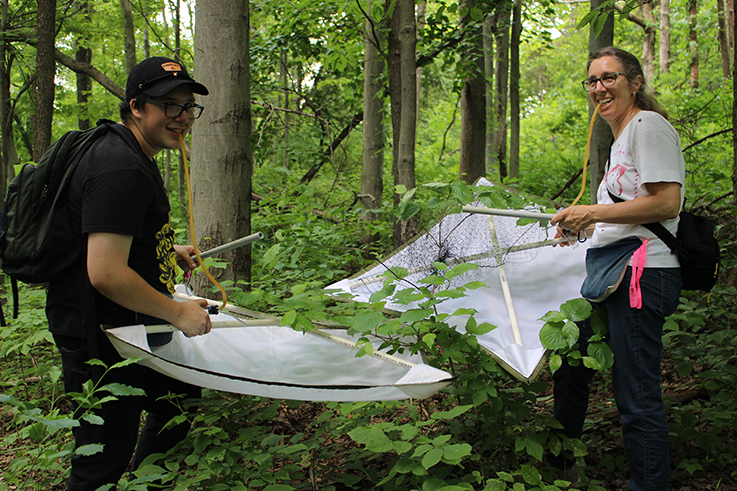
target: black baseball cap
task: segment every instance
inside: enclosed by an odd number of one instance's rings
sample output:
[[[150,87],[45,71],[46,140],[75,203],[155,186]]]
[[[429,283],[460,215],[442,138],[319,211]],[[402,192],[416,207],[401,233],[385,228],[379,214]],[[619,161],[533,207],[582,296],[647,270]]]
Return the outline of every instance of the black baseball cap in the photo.
[[[208,96],[209,92],[207,88],[190,77],[184,65],[169,58],[163,57],[152,57],[144,60],[135,66],[129,75],[126,86],[126,101],[129,101],[142,93],[151,97],[160,97],[182,85],[190,85],[194,93]]]

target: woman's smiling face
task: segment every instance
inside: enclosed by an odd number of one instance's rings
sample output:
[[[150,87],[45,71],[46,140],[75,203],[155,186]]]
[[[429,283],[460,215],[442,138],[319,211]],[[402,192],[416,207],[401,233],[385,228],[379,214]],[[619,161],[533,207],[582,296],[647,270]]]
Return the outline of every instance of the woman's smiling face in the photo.
[[[614,84],[607,88],[601,81],[597,82],[594,90],[589,92],[589,96],[594,104],[601,104],[599,115],[608,122],[617,135],[639,110],[635,105],[635,94],[640,87],[640,76],[631,82],[624,74],[624,68],[619,61],[610,56],[605,56],[592,61],[588,73],[588,80],[597,79],[605,75],[618,74]]]

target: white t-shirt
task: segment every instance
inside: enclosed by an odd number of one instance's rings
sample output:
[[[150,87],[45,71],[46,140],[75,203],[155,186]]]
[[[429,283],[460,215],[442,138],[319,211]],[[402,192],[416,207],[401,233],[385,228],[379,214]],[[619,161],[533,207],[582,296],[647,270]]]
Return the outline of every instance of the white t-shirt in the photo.
[[[650,194],[647,190],[647,183],[668,182],[678,182],[681,186],[681,204],[684,198],[685,164],[681,149],[680,139],[674,127],[658,113],[650,111],[640,111],[628,124],[620,136],[612,146],[605,176],[598,189],[596,201],[600,204],[614,204],[607,190],[626,201]],[[648,239],[646,267],[679,267],[678,259],[660,239],[642,225],[597,223],[593,239],[593,246],[598,247],[610,244],[626,237],[636,236]],[[665,228],[675,235],[679,218],[661,221]]]

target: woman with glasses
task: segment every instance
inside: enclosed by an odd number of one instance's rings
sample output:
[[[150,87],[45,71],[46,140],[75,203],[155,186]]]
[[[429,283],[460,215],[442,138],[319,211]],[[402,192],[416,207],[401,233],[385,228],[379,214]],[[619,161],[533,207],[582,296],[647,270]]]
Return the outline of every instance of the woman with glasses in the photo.
[[[661,395],[660,376],[663,325],[666,317],[674,312],[678,304],[682,284],[678,260],[668,247],[642,224],[660,222],[675,235],[684,194],[685,165],[677,132],[668,121],[666,113],[649,93],[639,60],[632,54],[614,47],[607,47],[591,55],[588,64],[588,77],[582,83],[592,103],[599,106],[599,115],[610,125],[614,138],[603,179],[597,193],[597,204],[570,207],[557,213],[550,223],[558,224],[560,236],[566,231],[575,232],[594,226],[591,256],[608,258],[608,251],[623,250],[624,275],[615,290],[596,304],[606,309],[609,328],[609,339],[614,358],[612,371],[614,396],[622,423],[624,441],[630,469],[629,490],[664,491],[668,489],[669,443],[666,415]],[[572,366],[565,363],[554,375],[555,418],[563,425],[562,433],[569,438],[581,438],[587,409],[590,383],[594,372],[583,365]],[[547,460],[567,477],[577,479],[577,472],[571,455],[562,453]],[[591,334],[590,328],[582,328],[579,348],[585,355],[586,341]],[[587,281],[599,271],[591,271],[587,256]],[[582,295],[593,300],[587,293],[585,281]]]

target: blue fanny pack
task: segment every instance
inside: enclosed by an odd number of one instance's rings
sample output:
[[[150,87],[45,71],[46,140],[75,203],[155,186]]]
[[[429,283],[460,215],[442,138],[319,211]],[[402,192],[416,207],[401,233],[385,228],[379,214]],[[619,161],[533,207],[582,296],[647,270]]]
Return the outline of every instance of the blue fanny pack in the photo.
[[[602,247],[588,248],[586,256],[586,269],[587,275],[581,288],[581,296],[593,302],[601,302],[614,292],[618,287],[622,280],[630,259],[634,253],[642,244],[642,240],[637,237],[630,237]]]

